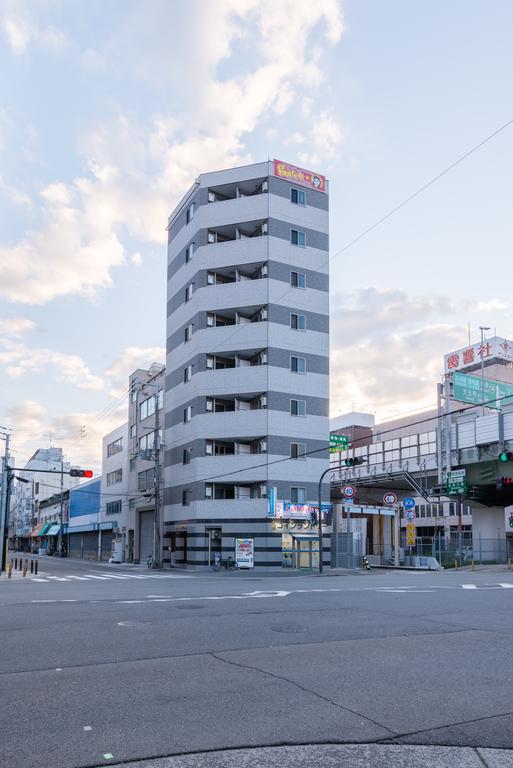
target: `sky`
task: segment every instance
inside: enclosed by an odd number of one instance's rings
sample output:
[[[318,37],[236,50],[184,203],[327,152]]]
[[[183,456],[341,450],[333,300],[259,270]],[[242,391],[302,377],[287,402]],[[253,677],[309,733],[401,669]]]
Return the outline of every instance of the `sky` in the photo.
[[[165,360],[166,222],[170,211],[200,172],[274,157],[323,173],[330,179],[331,333],[331,414],[335,416],[352,409],[371,411],[379,421],[434,405],[444,353],[478,339],[480,324],[512,339],[511,264],[513,181],[513,126],[507,128],[349,249],[344,247],[427,182],[513,117],[511,94],[513,5],[508,1],[451,0],[207,0],[0,0],[0,425],[12,427],[15,455],[24,462],[37,447],[62,446],[73,463],[99,467],[102,437],[126,418],[126,387],[131,370]]]

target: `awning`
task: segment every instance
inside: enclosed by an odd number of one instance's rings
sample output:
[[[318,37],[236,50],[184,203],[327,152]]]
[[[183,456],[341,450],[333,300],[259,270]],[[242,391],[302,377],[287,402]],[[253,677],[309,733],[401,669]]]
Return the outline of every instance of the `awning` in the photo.
[[[42,524],[38,530],[33,533],[34,538],[35,537],[39,537],[45,535],[48,530],[52,525],[52,523],[47,522]]]
[[[319,541],[319,539],[318,535],[310,534],[306,534],[296,533],[293,531],[286,531],[292,535],[294,539],[304,541]]]
[[[47,531],[44,535],[49,536],[55,536],[59,534],[60,526],[59,524],[53,524]]]

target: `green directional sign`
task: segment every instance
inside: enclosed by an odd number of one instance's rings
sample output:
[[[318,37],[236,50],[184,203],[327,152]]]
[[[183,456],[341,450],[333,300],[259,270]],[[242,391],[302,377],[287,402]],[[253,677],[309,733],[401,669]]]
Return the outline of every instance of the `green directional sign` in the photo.
[[[513,386],[503,382],[484,378],[484,383],[480,377],[454,372],[453,377],[453,398],[458,401],[475,404],[481,404],[483,401],[488,407],[500,410],[502,406],[513,402]]]
[[[460,470],[455,470],[447,472],[447,493],[450,495],[457,495],[466,493],[467,489],[466,474],[465,468]]]
[[[349,447],[349,436],[332,434],[330,436],[330,452],[336,452],[340,451],[345,450]]]

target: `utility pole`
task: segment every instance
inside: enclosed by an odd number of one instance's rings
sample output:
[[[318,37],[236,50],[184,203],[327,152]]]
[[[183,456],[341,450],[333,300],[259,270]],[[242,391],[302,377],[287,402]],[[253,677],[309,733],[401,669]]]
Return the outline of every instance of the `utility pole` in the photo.
[[[154,507],[154,528],[153,551],[153,568],[161,568],[160,513],[160,452],[159,429],[160,421],[159,414],[158,391],[158,386],[157,384],[155,396],[155,420],[154,443],[154,480],[155,484]]]
[[[58,553],[59,557],[63,557],[63,548],[62,550],[63,542],[63,504],[64,500],[63,496],[64,486],[64,468],[63,470],[64,463],[64,459],[63,454],[61,460],[60,483],[60,511],[59,515],[60,521],[58,541]]]
[[[481,326],[479,327],[481,334],[481,343],[480,347],[481,359],[481,389],[482,411],[482,415],[485,416],[485,400],[484,373],[484,342],[485,338],[484,335],[485,331],[490,330],[491,327]]]
[[[9,495],[8,492],[8,486],[10,481],[8,468],[9,446],[9,442],[10,436],[7,430],[4,434],[5,440],[5,447],[2,467],[1,482],[0,511],[0,573],[5,569],[7,554],[6,549],[9,505],[8,504]]]

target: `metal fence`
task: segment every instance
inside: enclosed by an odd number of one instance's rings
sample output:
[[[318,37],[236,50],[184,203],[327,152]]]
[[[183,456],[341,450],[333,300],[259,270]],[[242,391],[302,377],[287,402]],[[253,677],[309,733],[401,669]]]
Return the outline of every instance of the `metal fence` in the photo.
[[[422,537],[417,539],[414,547],[407,547],[402,540],[402,547],[405,557],[411,556],[422,557],[435,557],[443,568],[458,567],[474,564],[506,564],[513,556],[509,542],[504,538],[484,538],[479,534],[474,535],[470,532],[454,532],[448,537]]]

